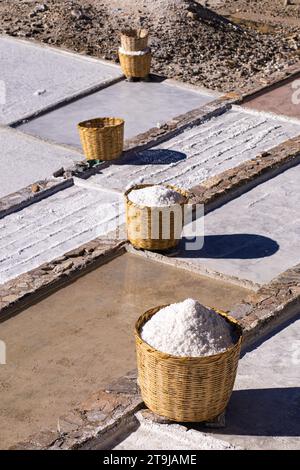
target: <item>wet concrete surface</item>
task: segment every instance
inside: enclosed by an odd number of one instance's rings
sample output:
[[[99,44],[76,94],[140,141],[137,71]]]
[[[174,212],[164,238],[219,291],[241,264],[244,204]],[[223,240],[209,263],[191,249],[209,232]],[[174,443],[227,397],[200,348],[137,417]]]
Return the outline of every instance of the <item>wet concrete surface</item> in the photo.
[[[299,199],[300,195],[299,183],[300,177],[300,164],[263,183],[246,193],[206,215],[204,221],[204,245],[201,249],[200,238],[195,240],[193,245],[187,250],[185,244],[176,259],[187,262],[195,269],[197,267],[221,273],[227,276],[235,277],[241,283],[243,279],[261,285],[269,282],[281,273],[294,266],[300,262],[300,241],[299,237],[300,229]]]
[[[274,87],[264,93],[260,94],[244,104],[244,108],[254,109],[260,111],[264,111],[296,118],[300,120],[300,76],[280,86]]]
[[[36,112],[79,94],[95,86],[109,82],[123,76],[120,68],[98,60],[66,52],[53,48],[38,45],[29,41],[17,40],[7,36],[0,36],[1,81],[0,86],[0,124],[9,124]]]
[[[188,297],[193,297],[205,304],[228,310],[248,294],[247,290],[140,258],[130,254],[125,254],[81,278],[33,306],[1,324],[1,340],[6,341],[7,353],[7,365],[0,367],[0,421],[6,424],[0,428],[0,448],[6,448],[40,429],[57,426],[57,418],[82,401],[91,393],[104,386],[116,378],[135,368],[135,352],[133,330],[135,321],[146,310],[155,306],[182,300]]]
[[[201,106],[215,99],[214,95],[191,90],[187,88],[171,85],[166,82],[136,82],[130,83],[123,81],[53,111],[20,126],[20,130],[60,143],[81,147],[77,128],[77,124],[81,121],[103,116],[113,116],[125,119],[125,137],[130,138],[174,117]]]
[[[215,436],[246,449],[267,450],[300,450],[300,321],[300,316],[284,328],[279,329],[276,334],[270,335],[265,341],[254,346],[240,361],[234,391],[228,407],[226,419],[226,429],[212,432]]]

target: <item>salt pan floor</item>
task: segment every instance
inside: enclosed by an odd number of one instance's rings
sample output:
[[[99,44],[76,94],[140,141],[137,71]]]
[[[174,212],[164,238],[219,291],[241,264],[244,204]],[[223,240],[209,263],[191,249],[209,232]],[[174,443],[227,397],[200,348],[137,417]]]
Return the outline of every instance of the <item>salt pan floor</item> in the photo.
[[[185,87],[171,85],[168,81],[158,82],[145,82],[130,83],[123,81],[46,114],[20,126],[20,130],[60,143],[80,147],[80,141],[76,126],[78,122],[99,116],[115,116],[125,119],[125,138],[131,138],[176,116],[201,106],[215,99],[215,95],[200,91],[194,91]]]
[[[300,192],[300,164],[269,180],[205,216],[204,223],[205,231],[204,246],[201,250],[189,251],[183,250],[180,254],[180,259],[189,263],[195,268],[200,267],[204,270],[215,271],[231,276],[250,281],[259,285],[269,282],[282,272],[300,263],[300,214],[299,210]]]
[[[41,46],[28,41],[17,40],[6,36],[0,36],[0,61],[2,65],[0,75],[1,96],[0,105],[0,124],[10,124],[51,105],[57,104],[61,101],[79,94],[97,85],[103,84],[122,76],[119,68],[92,58],[85,57],[45,46]]]

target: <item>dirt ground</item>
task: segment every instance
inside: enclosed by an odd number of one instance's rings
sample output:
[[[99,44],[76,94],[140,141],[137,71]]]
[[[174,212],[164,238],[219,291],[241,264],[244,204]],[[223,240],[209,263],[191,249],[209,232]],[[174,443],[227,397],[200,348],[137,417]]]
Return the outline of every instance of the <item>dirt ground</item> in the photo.
[[[238,9],[250,10],[246,3],[255,4],[253,11],[260,15],[263,9],[259,4],[264,2],[227,1],[219,10],[224,9],[229,18],[222,16],[192,0],[122,0],[122,2],[114,0],[47,0],[40,2],[33,0],[2,0],[0,4],[0,31],[16,37],[39,40],[45,43],[64,47],[79,52],[111,60],[118,61],[119,32],[126,26],[141,26],[149,28],[151,32],[151,45],[153,53],[152,71],[170,77],[224,91],[235,90],[254,83],[264,83],[266,77],[275,72],[283,69],[299,60],[299,51],[300,29],[298,24],[282,24],[260,31],[259,27],[249,27],[238,20],[232,24],[230,16]],[[235,3],[239,8],[233,7]],[[278,8],[278,14],[282,11]]]
[[[201,2],[201,0],[198,3],[206,4],[217,11],[228,11],[232,13],[249,13],[254,15],[259,14],[265,15],[271,18],[275,18],[279,17],[286,18],[300,18],[300,2],[296,0],[225,0],[209,0]]]
[[[153,262],[129,254],[125,254],[83,277],[14,317],[1,324],[1,339],[7,343],[7,364],[0,367],[0,422],[5,423],[0,429],[0,448],[5,449],[39,430],[49,427],[56,429],[57,419],[100,388],[136,367],[133,330],[135,321],[143,312],[152,307],[192,297],[199,299],[203,304],[212,305],[227,310],[240,301],[249,292],[244,289]]]

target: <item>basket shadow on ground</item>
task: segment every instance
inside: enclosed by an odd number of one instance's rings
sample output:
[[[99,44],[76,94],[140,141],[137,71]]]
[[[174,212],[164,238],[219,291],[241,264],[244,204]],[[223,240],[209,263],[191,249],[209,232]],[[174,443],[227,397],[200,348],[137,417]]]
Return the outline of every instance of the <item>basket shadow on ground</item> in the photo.
[[[262,436],[285,436],[296,437],[300,436],[300,387],[289,387],[285,388],[275,388],[255,389],[237,390],[233,392],[226,414],[226,428],[220,431],[224,434]]]
[[[254,388],[235,390],[233,392],[226,410],[226,428],[212,429],[205,427],[200,423],[195,423],[187,426],[196,429],[209,433],[228,435],[245,436],[293,437],[300,437],[300,387],[274,387],[270,388]],[[248,347],[241,353],[241,358],[257,349],[266,341],[276,337],[277,334],[291,325],[300,320],[300,314],[293,318],[287,320],[278,326]],[[282,381],[284,384],[284,377]]]
[[[274,240],[266,236],[255,234],[241,233],[239,234],[207,235],[203,237],[183,237],[179,249],[179,253],[175,256],[186,258],[199,258],[222,259],[254,259],[268,257],[276,253],[279,249],[279,244]]]
[[[134,153],[129,158],[121,159],[114,163],[121,166],[130,164],[131,165],[168,165],[182,161],[188,157],[182,152],[172,150],[158,149],[150,149]]]

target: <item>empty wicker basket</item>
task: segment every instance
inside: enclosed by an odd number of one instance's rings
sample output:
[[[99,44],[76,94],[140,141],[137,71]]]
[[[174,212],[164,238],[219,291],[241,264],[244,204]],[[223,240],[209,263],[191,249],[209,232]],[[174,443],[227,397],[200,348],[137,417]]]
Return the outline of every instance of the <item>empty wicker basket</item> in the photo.
[[[242,329],[236,321],[225,313],[215,310],[219,314],[223,316],[233,327],[236,333],[236,343],[230,348],[224,352],[216,355],[199,357],[178,357],[159,352],[143,341],[140,334],[143,326],[155,313],[163,307],[156,307],[143,314],[136,323],[135,334],[137,355],[138,379],[142,397],[145,403],[152,412],[178,422],[203,422],[215,418],[225,410],[231,395],[236,375],[242,340]]]
[[[148,31],[144,29],[128,29],[130,30],[126,30],[122,31],[121,38],[121,44],[122,48],[126,51],[140,51],[146,49],[148,44]]]
[[[83,149],[85,155],[88,160],[111,160],[119,158],[122,154],[124,142],[124,119],[105,117],[103,118],[97,118],[82,122],[78,124],[78,128]]]
[[[131,244],[136,248],[157,251],[164,251],[176,247],[180,241],[184,222],[184,206],[188,201],[188,193],[176,187],[169,185],[165,186],[178,192],[183,196],[183,202],[172,206],[154,207],[149,207],[138,205],[129,200],[128,196],[131,191],[148,187],[154,185],[148,184],[140,184],[132,187],[125,192],[126,215],[127,231],[127,237]]]
[[[132,55],[126,54],[120,51],[119,52],[119,58],[122,70],[126,78],[145,78],[149,76],[151,65],[151,53],[149,49],[140,55]]]

